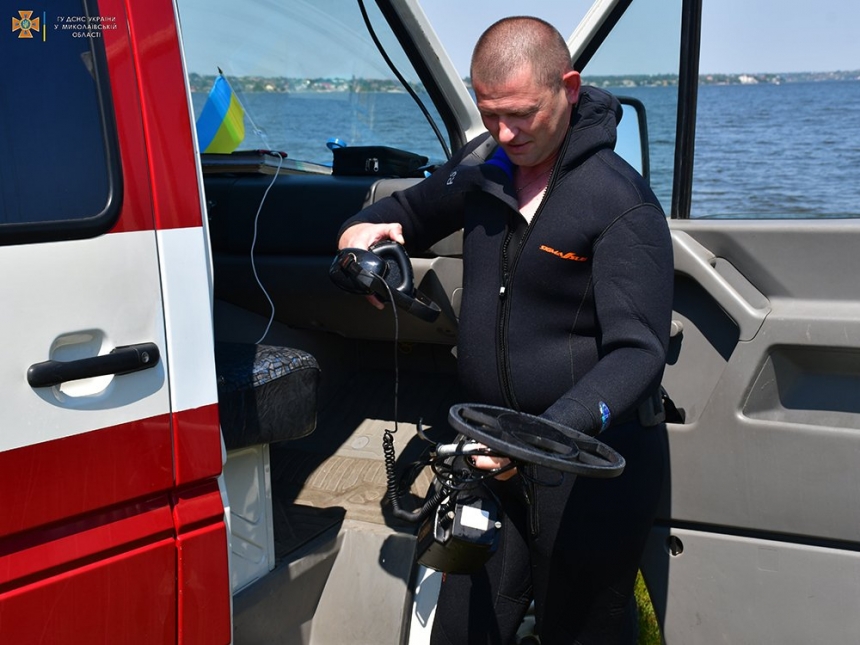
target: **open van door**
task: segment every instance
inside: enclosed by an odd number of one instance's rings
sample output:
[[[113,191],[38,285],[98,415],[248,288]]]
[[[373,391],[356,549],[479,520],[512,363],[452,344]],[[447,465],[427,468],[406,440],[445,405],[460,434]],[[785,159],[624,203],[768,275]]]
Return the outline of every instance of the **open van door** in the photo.
[[[858,568],[860,548],[857,457],[860,452],[860,268],[856,249],[860,243],[857,176],[840,176],[840,167],[857,167],[850,145],[830,147],[846,136],[841,118],[830,131],[802,96],[803,83],[781,83],[778,75],[719,77],[700,75],[698,62],[703,24],[710,18],[699,0],[615,2],[608,19],[579,30],[570,41],[585,82],[607,84],[613,92],[634,96],[644,104],[650,137],[651,183],[671,218],[676,270],[673,335],[664,386],[678,411],[670,417],[667,453],[670,469],[661,511],[642,566],[668,644],[854,642],[860,632]],[[856,102],[856,83],[808,83],[806,88],[847,106]],[[826,140],[835,163],[812,166]],[[734,102],[735,110],[727,115],[724,97]],[[797,182],[806,188],[798,200]]]
[[[5,643],[121,643],[230,642],[226,536],[221,499],[215,479],[222,468],[212,353],[209,277],[189,114],[172,3],[166,0],[132,6],[119,0],[52,2],[51,13],[16,12],[0,46],[5,67],[24,77],[37,69],[38,83],[5,83],[0,90],[0,334],[4,344],[0,375],[0,500],[0,639]]]

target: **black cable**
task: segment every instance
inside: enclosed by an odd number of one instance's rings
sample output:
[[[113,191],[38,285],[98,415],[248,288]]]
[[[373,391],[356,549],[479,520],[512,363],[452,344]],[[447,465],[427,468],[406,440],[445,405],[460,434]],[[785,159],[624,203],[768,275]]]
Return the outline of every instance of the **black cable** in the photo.
[[[393,433],[398,432],[399,414],[399,356],[398,352],[399,336],[399,318],[396,305],[395,307],[392,291],[386,280],[381,280],[386,290],[393,314],[394,320],[394,389],[394,428]]]
[[[383,434],[382,445],[386,475],[387,491],[386,495],[391,505],[393,515],[399,519],[416,523],[424,520],[436,509],[444,498],[449,495],[448,487],[442,486],[430,496],[420,509],[411,512],[403,509],[400,504],[400,498],[399,483],[396,472],[396,450],[394,444],[394,434],[398,432],[399,426],[399,356],[398,352],[399,336],[399,318],[391,289],[387,282],[382,281],[387,292],[394,318],[394,430],[386,428]]]
[[[393,515],[399,519],[411,522],[420,522],[430,516],[448,494],[447,488],[442,486],[430,496],[420,509],[410,512],[401,508],[399,494],[399,483],[395,472],[396,456],[393,440],[393,434],[390,430],[386,429],[383,436],[383,451],[386,471],[387,489],[387,497],[391,505]]]
[[[431,515],[446,497],[480,486],[491,496],[500,508],[501,504],[494,492],[486,485],[485,481],[517,467],[516,462],[511,461],[505,466],[491,470],[479,470],[467,461],[475,453],[467,453],[461,449],[448,454],[444,458],[432,457],[422,462],[416,462],[412,468],[429,464],[439,485],[420,508],[414,511],[408,511],[402,508],[400,502],[400,483],[396,471],[396,450],[394,444],[394,435],[399,431],[399,317],[390,285],[383,280],[394,319],[394,430],[386,428],[383,433],[382,444],[386,478],[386,496],[391,505],[392,513],[398,519],[416,523],[424,520]],[[467,457],[466,468],[455,469],[453,465],[458,457]],[[421,438],[429,441],[419,420],[418,433]],[[490,449],[485,449],[480,453],[487,455],[499,455]]]
[[[435,499],[435,495],[428,500],[421,509],[411,512],[402,509],[400,505],[399,484],[396,473],[396,450],[394,446],[394,435],[399,429],[399,357],[398,353],[399,333],[399,319],[397,308],[394,304],[391,289],[387,282],[382,281],[388,294],[394,319],[394,430],[386,428],[383,434],[382,443],[384,462],[386,472],[387,494],[394,516],[400,519],[412,522],[419,522],[426,518],[444,498]]]
[[[367,29],[373,41],[384,60],[399,81],[414,100],[433,130],[445,153],[446,158],[450,159],[451,153],[445,140],[441,132],[424,104],[408,82],[402,75],[391,60],[377,36],[367,13],[365,5],[363,0],[357,0]]]

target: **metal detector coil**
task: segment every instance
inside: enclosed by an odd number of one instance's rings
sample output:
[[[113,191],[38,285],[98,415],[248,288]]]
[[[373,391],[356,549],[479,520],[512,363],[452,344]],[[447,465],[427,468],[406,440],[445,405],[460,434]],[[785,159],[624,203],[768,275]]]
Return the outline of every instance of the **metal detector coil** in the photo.
[[[621,474],[625,465],[624,457],[595,438],[553,421],[501,407],[477,404],[456,404],[449,409],[449,422],[454,429],[466,436],[485,445],[490,449],[513,459],[587,477],[610,478]]]

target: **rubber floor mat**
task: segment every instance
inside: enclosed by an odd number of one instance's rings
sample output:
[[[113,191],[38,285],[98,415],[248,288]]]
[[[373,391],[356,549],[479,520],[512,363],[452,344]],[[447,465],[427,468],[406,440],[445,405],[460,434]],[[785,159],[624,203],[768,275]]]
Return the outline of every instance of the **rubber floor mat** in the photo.
[[[274,444],[270,447],[272,493],[275,510],[275,540],[278,557],[301,546],[328,528],[346,519],[396,526],[408,531],[418,528],[392,519],[388,513],[386,469],[382,449],[382,437],[386,429],[394,429],[392,397],[394,386],[393,376],[385,371],[369,370],[354,373],[330,394],[318,415],[318,426],[312,434],[302,439]],[[456,380],[452,375],[403,372],[400,380],[399,423],[395,441],[397,473],[411,472],[411,465],[433,446],[416,435],[419,420],[435,441],[453,435],[447,420],[447,412],[451,404],[458,402]],[[432,472],[426,467],[407,481],[411,494],[401,496],[402,508],[409,510],[420,506],[432,479]]]

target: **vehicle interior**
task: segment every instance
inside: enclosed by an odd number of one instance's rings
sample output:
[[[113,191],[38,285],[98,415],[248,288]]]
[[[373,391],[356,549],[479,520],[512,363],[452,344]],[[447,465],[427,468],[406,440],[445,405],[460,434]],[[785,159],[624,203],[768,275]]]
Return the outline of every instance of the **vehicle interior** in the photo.
[[[391,516],[382,440],[385,430],[394,430],[399,474],[433,447],[418,431],[435,441],[450,439],[449,408],[462,400],[456,380],[457,319],[461,294],[461,246],[458,234],[412,256],[416,287],[441,307],[440,317],[430,323],[388,305],[379,311],[360,296],[340,290],[329,277],[340,226],[362,208],[422,178],[332,172],[322,130],[308,135],[319,154],[296,156],[286,143],[270,147],[254,140],[239,154],[201,157],[214,276],[214,322],[226,458],[224,492],[230,508],[235,643],[350,643],[360,629],[362,642],[424,642],[433,611],[433,586],[414,565],[417,526]],[[860,631],[856,614],[860,508],[857,502],[860,408],[860,292],[854,239],[860,231],[851,217],[718,216],[693,218],[698,32],[702,17],[701,1],[671,3],[682,21],[666,40],[674,47],[677,84],[667,104],[652,102],[648,90],[621,89],[638,118],[632,157],[647,172],[671,220],[676,272],[672,341],[663,385],[679,412],[669,425],[670,478],[642,567],[665,643],[823,642],[848,642]],[[575,33],[573,55],[585,74],[655,3],[597,2]],[[353,129],[355,145],[386,145],[427,156],[427,171],[468,138],[472,125],[458,126],[457,108],[442,108],[446,87],[424,87],[448,136],[439,148],[432,133],[421,145]],[[449,63],[422,66],[419,46],[401,53],[424,84]],[[389,20],[400,37],[415,24],[382,1],[374,25]],[[410,504],[420,505],[433,477],[426,468],[409,479]],[[668,121],[670,145],[664,154],[648,143],[662,119]],[[185,39],[191,67],[192,21],[187,19]],[[194,16],[195,2],[184,0],[179,9]],[[353,102],[362,119],[374,110]],[[662,35],[639,33],[645,45]]]
[[[453,353],[457,322],[451,308],[433,324],[401,312],[399,319],[399,343],[393,344],[393,305],[377,311],[364,298],[338,289],[328,277],[340,224],[369,200],[385,192],[388,181],[287,176],[276,182],[260,220],[255,271],[273,301],[276,319],[262,343],[256,343],[266,326],[270,307],[252,272],[249,250],[257,200],[234,199],[237,193],[260,194],[269,177],[223,175],[206,176],[214,264],[216,338],[223,342],[273,346],[278,352],[303,351],[317,363],[279,379],[289,381],[308,369],[320,373],[314,385],[316,404],[301,427],[314,429],[305,435],[269,445],[275,564],[281,565],[280,575],[271,575],[235,599],[237,643],[245,629],[260,629],[260,616],[275,616],[281,629],[299,629],[313,617],[315,640],[322,630],[336,632],[320,642],[350,635],[349,611],[370,612],[380,635],[400,631],[402,618],[398,612],[375,614],[373,608],[384,602],[403,607],[412,573],[415,528],[386,516],[386,478],[382,448],[382,431],[394,428],[395,395],[397,412],[395,441],[400,465],[404,468],[433,446],[415,435],[418,422],[437,441],[451,435],[447,420],[449,407],[458,401]],[[415,261],[418,287],[429,292],[455,288],[458,268],[451,257],[442,256]],[[280,589],[285,579],[291,582],[281,593],[294,594],[298,583],[308,604],[283,603],[269,588]],[[420,502],[431,480],[426,472],[414,484],[415,502]],[[384,563],[385,576],[355,575],[365,561],[371,570]],[[291,217],[279,217],[279,201],[288,200]],[[301,234],[294,225],[303,220],[314,223]],[[226,442],[233,460],[236,448],[255,449]],[[298,205],[293,196],[299,194],[307,201]],[[288,244],[298,235],[302,245]]]

